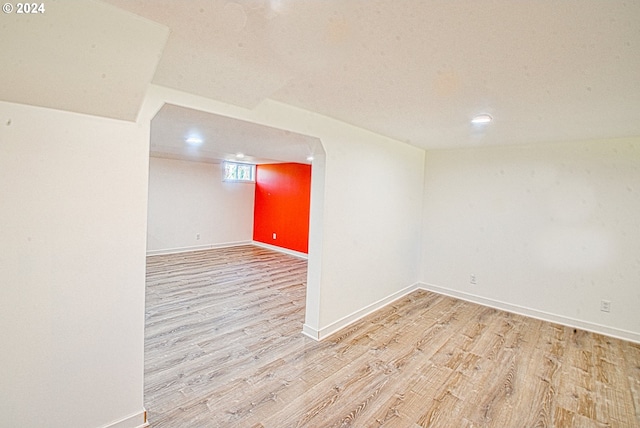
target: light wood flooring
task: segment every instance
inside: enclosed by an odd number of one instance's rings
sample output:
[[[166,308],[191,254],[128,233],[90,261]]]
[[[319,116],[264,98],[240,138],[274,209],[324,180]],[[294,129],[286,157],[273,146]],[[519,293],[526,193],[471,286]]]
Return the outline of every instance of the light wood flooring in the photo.
[[[304,318],[306,261],[254,246],[237,247],[148,258],[145,360],[145,403],[152,428],[232,427],[640,427],[640,345],[492,309],[424,291],[415,291],[320,343],[301,335]]]

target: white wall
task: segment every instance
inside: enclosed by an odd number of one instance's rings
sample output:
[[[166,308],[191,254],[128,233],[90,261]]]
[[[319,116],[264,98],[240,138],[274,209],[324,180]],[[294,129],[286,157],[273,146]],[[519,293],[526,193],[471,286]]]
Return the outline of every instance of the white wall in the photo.
[[[371,310],[377,309],[392,296],[396,297],[418,281],[419,265],[424,151],[408,145],[378,137],[358,129],[345,127],[334,133],[327,133],[321,138],[327,153],[325,183],[324,245],[321,290],[319,336],[324,337]]]
[[[312,192],[310,225],[309,270],[305,332],[315,337],[323,337],[391,298],[404,292],[418,281],[424,158],[423,150],[349,125],[320,115],[268,100],[253,110],[248,110],[174,90],[152,85],[147,96],[147,109],[157,111],[165,102],[262,124],[319,138],[324,148],[324,153],[315,152],[312,170]]]
[[[147,242],[147,251],[151,254],[201,248],[209,248],[230,244],[251,242],[253,233],[253,218],[255,183],[244,183],[222,182],[221,164],[216,164],[150,157],[149,170],[149,190]]]
[[[616,140],[550,144],[537,146],[439,151],[428,152],[426,157],[422,281],[430,288],[498,307],[630,339],[640,342],[640,180],[640,138]],[[611,301],[611,313],[600,312],[601,299]],[[470,284],[471,274],[476,275],[477,285]]]
[[[148,143],[148,128],[125,122],[0,102],[0,326],[0,340],[3,350],[0,354],[0,426],[68,428],[104,426],[118,420],[129,418],[123,426],[135,427],[143,424],[143,358],[145,238]]]
[[[380,301],[401,292],[417,281],[421,199],[422,193],[423,151],[324,117],[269,101],[250,111],[163,88],[151,86],[137,124],[15,104],[0,103],[0,299],[1,342],[5,351],[0,354],[0,426],[103,427],[133,428],[143,425],[144,288],[150,120],[165,101],[320,137],[329,154],[317,152],[318,160],[312,170],[312,185],[316,196],[312,198],[307,325],[312,333],[320,337]]]
[[[448,292],[569,320],[637,340],[639,328],[640,229],[637,214],[640,210],[640,139],[510,148],[430,152],[425,160],[424,151],[324,117],[269,101],[250,111],[153,85],[137,124],[0,102],[0,312],[2,351],[0,358],[0,426],[100,427],[126,418],[118,427],[135,427],[142,424],[143,388],[144,266],[146,234],[149,122],[164,101],[319,137],[326,151],[314,165],[307,316],[307,333],[323,336],[421,279]],[[612,300],[611,314],[599,312],[600,299]],[[472,272],[479,282],[472,287],[468,280]],[[419,260],[421,242],[425,251]]]

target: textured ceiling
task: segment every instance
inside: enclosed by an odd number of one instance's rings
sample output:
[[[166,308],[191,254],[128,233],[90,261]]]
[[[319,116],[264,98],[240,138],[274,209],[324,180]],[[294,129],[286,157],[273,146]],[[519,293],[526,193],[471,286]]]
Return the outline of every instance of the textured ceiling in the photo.
[[[188,160],[193,160],[216,163],[226,160],[254,163],[294,162],[311,164],[309,157],[322,151],[321,144],[317,138],[302,135],[253,123],[169,104],[165,104],[151,122],[151,156]],[[197,144],[184,143],[188,138],[196,138]],[[238,152],[246,156],[237,159]]]
[[[53,0],[43,3],[45,7],[44,13],[36,14],[3,13],[0,17],[0,49],[1,55],[0,76],[0,100],[127,120],[134,121],[143,102],[147,87],[153,76],[169,33],[166,27],[106,4],[92,1]]]
[[[268,98],[312,111],[425,148],[470,147],[633,136],[640,135],[640,1],[627,0],[402,0],[120,0],[96,1],[50,0],[43,16],[4,15],[0,21],[0,47],[3,53],[0,99],[131,120],[135,119],[149,82],[251,109]],[[493,115],[493,124],[474,128],[469,120],[479,112]]]
[[[250,0],[231,2],[220,0],[108,0],[112,4],[169,27],[172,31],[152,82],[249,108],[267,97],[316,112],[426,148],[513,144],[640,135],[640,2],[609,0],[519,0],[401,0]],[[494,121],[489,127],[475,128],[468,121],[477,113],[493,114]]]

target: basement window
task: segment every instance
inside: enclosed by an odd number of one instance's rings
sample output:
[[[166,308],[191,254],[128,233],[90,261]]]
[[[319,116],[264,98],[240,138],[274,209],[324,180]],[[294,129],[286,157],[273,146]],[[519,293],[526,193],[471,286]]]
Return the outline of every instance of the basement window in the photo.
[[[256,167],[252,164],[239,163],[233,162],[224,162],[223,167],[223,181],[240,182],[255,182],[255,171]]]

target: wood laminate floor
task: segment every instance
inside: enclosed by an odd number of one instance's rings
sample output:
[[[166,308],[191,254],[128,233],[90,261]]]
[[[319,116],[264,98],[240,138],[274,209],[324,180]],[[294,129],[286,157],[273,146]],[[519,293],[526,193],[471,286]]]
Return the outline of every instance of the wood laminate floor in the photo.
[[[306,261],[254,246],[245,246],[148,258],[145,358],[145,402],[152,428],[230,427],[640,427],[640,345],[492,309],[425,291],[415,291],[320,343],[301,335],[304,318]]]

